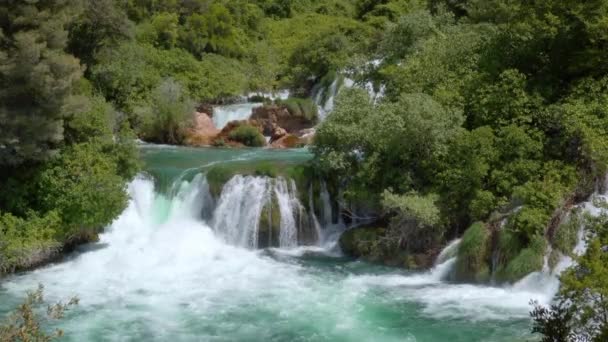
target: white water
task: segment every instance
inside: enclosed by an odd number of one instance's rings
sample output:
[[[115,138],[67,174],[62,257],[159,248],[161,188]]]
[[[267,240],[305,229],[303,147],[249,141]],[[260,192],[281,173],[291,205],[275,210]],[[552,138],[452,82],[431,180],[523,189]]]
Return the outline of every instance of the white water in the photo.
[[[339,83],[340,77],[337,77],[328,88],[319,87],[313,90],[312,98],[317,106],[320,122],[324,121],[327,116],[332,112],[334,108],[335,98],[342,88],[347,88],[358,87],[367,91],[370,99],[374,103],[376,103],[384,97],[386,86],[384,85],[380,85],[379,89],[376,91],[372,82],[358,83],[347,77],[343,77],[339,87]]]
[[[294,181],[288,181],[282,178],[272,179],[264,177],[242,176],[235,176],[225,185],[215,210],[212,226],[215,231],[227,243],[246,248],[257,248],[259,244],[258,238],[260,229],[269,227],[260,227],[259,223],[263,208],[268,205],[274,205],[271,198],[275,196],[280,215],[279,247],[286,248],[296,247],[304,241],[304,236],[314,235],[318,240],[318,227],[304,224],[307,213],[298,198],[297,189]],[[298,236],[299,230],[303,237]]]
[[[285,89],[286,90],[282,90],[275,92],[252,92],[248,93],[247,97],[250,98],[254,96],[258,96],[263,97],[269,99],[273,101],[278,100],[284,100],[288,99],[290,95],[290,91]]]
[[[215,211],[212,226],[215,230],[218,236],[222,237],[225,242],[236,246],[257,248],[258,244],[258,235],[259,221],[262,209],[269,197],[267,188],[268,182],[267,178],[246,176],[236,176],[227,182],[222,193]]]
[[[290,188],[285,179],[280,178],[280,179],[275,180],[275,186],[274,190],[276,195],[281,215],[280,224],[279,247],[295,247],[298,245],[298,241],[296,221],[294,214],[300,210],[300,204],[297,198],[295,183]]]
[[[216,128],[221,129],[225,127],[230,121],[239,120],[246,120],[250,118],[252,114],[253,109],[259,107],[263,105],[262,103],[242,103],[240,104],[236,104],[217,106],[213,107],[213,122]]]

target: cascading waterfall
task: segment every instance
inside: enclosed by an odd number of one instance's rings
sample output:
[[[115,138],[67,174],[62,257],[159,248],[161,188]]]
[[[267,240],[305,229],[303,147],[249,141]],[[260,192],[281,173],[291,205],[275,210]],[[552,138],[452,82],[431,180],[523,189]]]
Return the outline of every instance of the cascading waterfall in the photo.
[[[317,217],[315,213],[314,207],[314,203],[313,198],[314,194],[312,184],[309,187],[309,206],[310,210],[309,211],[310,219],[313,225],[319,244],[323,244],[325,239],[324,235],[322,233],[321,226]]]
[[[565,270],[575,264],[575,261],[569,256],[559,253],[559,259],[552,269],[549,264],[549,259],[553,251],[551,246],[548,246],[544,256],[543,267],[541,271],[531,273],[513,285],[514,288],[520,290],[532,290],[541,291],[551,298],[558,292],[560,283],[559,278],[560,274]],[[580,204],[578,207],[592,216],[598,216],[608,212],[602,205],[597,205],[596,201],[608,203],[608,195],[605,193],[599,193],[599,189],[591,197],[589,201]],[[572,252],[579,256],[585,253],[586,249],[585,232],[584,227],[580,227],[578,234],[578,240]]]
[[[250,118],[252,114],[253,109],[259,107],[263,105],[262,103],[242,103],[240,104],[233,104],[229,105],[217,106],[213,108],[213,117],[212,119],[215,126],[220,130],[226,126],[230,121],[239,120],[246,120]]]
[[[322,205],[322,217],[324,225],[331,225],[333,221],[332,212],[331,197],[327,188],[326,182],[322,181],[321,184],[320,197]]]
[[[298,240],[298,233],[296,225],[296,218],[293,216],[297,213],[299,214],[300,203],[296,196],[295,184],[290,188],[288,185],[286,180],[282,178],[275,179],[274,189],[281,214],[280,222],[279,247],[293,247],[297,246]]]
[[[237,246],[258,248],[258,231],[261,212],[264,204],[268,199],[268,179],[262,177],[242,176],[235,176],[226,183],[217,204],[214,214],[212,226],[218,236],[222,237],[226,242]]]
[[[295,181],[282,178],[275,178],[244,176],[234,176],[224,187],[215,210],[212,226],[216,233],[228,243],[247,248],[270,247],[292,248],[304,244],[314,244],[318,242],[320,237],[320,228],[310,216],[306,209],[299,199]],[[265,222],[268,226],[262,226],[259,222]],[[267,219],[263,219],[262,215],[267,215]],[[278,226],[273,225],[278,221]]]
[[[438,265],[444,263],[450,259],[455,258],[461,241],[461,239],[456,239],[452,241],[451,241],[440,253],[437,257],[434,265]]]

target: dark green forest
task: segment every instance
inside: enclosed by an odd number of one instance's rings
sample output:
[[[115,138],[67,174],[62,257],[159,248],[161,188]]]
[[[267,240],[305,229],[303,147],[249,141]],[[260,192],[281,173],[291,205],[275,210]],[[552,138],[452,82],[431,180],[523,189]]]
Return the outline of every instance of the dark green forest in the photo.
[[[310,168],[342,192],[345,201],[362,205],[378,215],[388,229],[378,253],[400,250],[413,255],[441,247],[447,240],[463,235],[457,270],[460,279],[485,283],[493,273],[502,282],[511,282],[541,268],[547,244],[568,256],[576,243],[575,226],[560,220],[564,212],[602,185],[608,161],[608,0],[599,0],[165,0],[3,0],[0,7],[0,274],[31,268],[79,243],[90,241],[124,209],[128,200],[126,185],[141,168],[135,140],[183,144],[183,130],[197,105],[229,102],[246,92],[289,89],[296,98],[310,97],[313,87],[347,76],[359,84],[370,82],[385,95],[375,101],[360,87],[342,88],[332,113],[318,128],[311,149],[315,155]],[[564,296],[584,288],[607,294],[605,254],[606,225],[596,224],[598,232],[589,238],[588,269],[597,268],[592,280],[576,278],[586,272],[568,273]],[[585,310],[608,312],[606,299]],[[491,250],[500,250],[498,264],[492,265]]]

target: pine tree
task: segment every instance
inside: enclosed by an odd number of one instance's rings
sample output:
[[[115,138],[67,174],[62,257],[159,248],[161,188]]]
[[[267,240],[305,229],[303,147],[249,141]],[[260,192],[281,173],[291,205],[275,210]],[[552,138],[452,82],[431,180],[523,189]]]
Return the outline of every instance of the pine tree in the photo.
[[[68,37],[67,26],[75,16],[78,6],[73,0],[7,0],[0,4],[0,130],[0,165],[18,165],[30,161],[42,161],[55,153],[63,138],[62,107],[66,98],[71,94],[72,86],[82,75],[83,71],[78,59],[64,52]]]

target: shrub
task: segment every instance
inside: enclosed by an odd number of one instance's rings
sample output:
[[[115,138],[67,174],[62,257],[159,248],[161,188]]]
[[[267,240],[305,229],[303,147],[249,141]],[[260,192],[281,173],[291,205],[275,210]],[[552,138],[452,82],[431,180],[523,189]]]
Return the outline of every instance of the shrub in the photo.
[[[46,306],[46,316],[42,316],[38,313],[39,309],[43,308],[45,303],[43,295],[43,288],[40,284],[38,288],[35,292],[28,292],[26,300],[12,313],[8,316],[4,322],[0,322],[0,341],[51,341],[63,337],[63,331],[58,329],[50,333],[45,331],[43,327],[47,325],[50,320],[54,320],[61,319],[69,308],[78,304],[80,300],[76,297],[71,298],[69,302],[65,304],[61,302]]]
[[[53,239],[55,232],[61,227],[61,221],[59,216],[56,212],[52,211],[42,217],[32,212],[25,219],[14,216],[9,213],[0,214],[0,275],[20,269],[28,268],[34,266],[45,259],[48,255],[58,248],[59,244]]]
[[[171,79],[166,79],[157,87],[151,107],[146,107],[140,108],[140,115],[142,123],[141,131],[142,137],[146,140],[159,143],[179,144],[182,143],[185,137],[185,129],[194,110],[194,106],[192,102],[184,96],[181,85]]]
[[[266,145],[266,139],[257,128],[247,124],[239,126],[229,133],[229,137],[231,140],[242,143],[246,146],[253,147],[260,147]]]
[[[101,143],[91,142],[73,145],[64,149],[61,155],[46,166],[39,176],[37,185],[40,192],[38,196],[41,202],[41,209],[45,211],[57,210],[63,222],[61,230],[56,233],[59,238],[68,238],[78,230],[82,228],[98,229],[108,224],[121,213],[126,206],[128,197],[125,191],[124,180],[118,173],[116,161],[106,156],[103,152]]]

